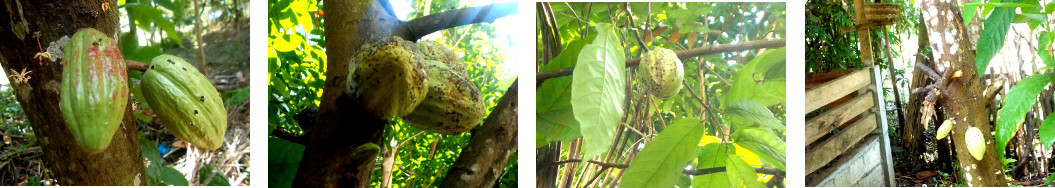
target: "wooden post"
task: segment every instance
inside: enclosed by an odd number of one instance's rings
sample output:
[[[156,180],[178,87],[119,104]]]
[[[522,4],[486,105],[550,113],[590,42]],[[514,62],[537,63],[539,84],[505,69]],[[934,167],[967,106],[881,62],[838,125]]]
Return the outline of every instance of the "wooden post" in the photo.
[[[872,56],[872,51],[869,32],[867,28],[862,28],[857,31],[859,39],[859,43],[860,56],[862,64],[865,68],[871,68],[874,64]],[[864,0],[854,0],[855,19],[857,20],[858,25],[864,25],[868,22],[866,16],[866,6]]]

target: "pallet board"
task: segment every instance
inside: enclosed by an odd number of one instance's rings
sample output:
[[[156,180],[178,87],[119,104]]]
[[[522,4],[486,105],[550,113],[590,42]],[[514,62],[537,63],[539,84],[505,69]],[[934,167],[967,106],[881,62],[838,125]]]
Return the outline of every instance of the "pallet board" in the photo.
[[[833,109],[818,116],[812,118],[806,121],[806,145],[809,145],[826,135],[833,130],[844,126],[860,114],[866,111],[874,106],[874,93],[869,91]]]
[[[854,146],[846,143],[856,143],[875,130],[877,126],[876,118],[874,113],[870,113],[864,118],[860,119],[854,123],[828,139],[823,141],[813,148],[807,148],[806,153],[806,173],[810,174],[824,166],[840,155],[844,153]]]
[[[870,83],[871,76],[870,69],[862,69],[854,72],[843,77],[824,84],[815,88],[806,91],[805,98],[806,113],[814,111],[846,95],[856,91],[860,88],[864,87]]]

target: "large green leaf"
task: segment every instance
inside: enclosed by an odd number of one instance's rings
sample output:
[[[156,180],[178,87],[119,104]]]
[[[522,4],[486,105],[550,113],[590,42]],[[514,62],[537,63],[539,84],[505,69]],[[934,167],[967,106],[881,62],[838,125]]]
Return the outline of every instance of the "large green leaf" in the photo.
[[[1003,46],[1005,37],[1008,32],[1011,23],[1015,16],[1017,7],[995,7],[988,18],[985,19],[983,29],[977,43],[976,66],[979,76],[984,75],[990,62],[990,61]],[[1020,0],[1006,0],[1002,3],[1016,3]]]
[[[304,146],[278,138],[268,138],[268,180],[269,186],[276,187],[291,187],[304,151]]]
[[[142,156],[147,159],[148,164],[145,169],[148,182],[146,182],[146,185],[153,186],[161,185],[162,169],[162,165],[164,162],[161,158],[160,152],[155,144],[150,140],[141,134],[139,134],[139,143]]]
[[[1016,133],[1019,127],[1023,122],[1027,112],[1033,107],[1036,102],[1037,97],[1044,86],[1048,85],[1052,78],[1052,74],[1040,74],[1027,77],[1023,79],[1011,88],[1004,100],[1003,108],[999,109],[996,127],[996,139],[997,149],[999,156],[1003,156],[1003,151],[1007,143]]]
[[[731,144],[721,143],[711,143],[704,146],[701,151],[698,158],[697,169],[704,169],[718,167],[726,167],[728,156],[732,155],[736,156],[735,152],[736,148]],[[695,176],[692,181],[693,187],[704,188],[727,188],[731,187],[730,180],[726,172],[716,172],[718,173],[713,173]]]
[[[167,37],[172,40],[181,46],[181,40],[173,24],[170,20],[172,18],[167,18],[163,16],[161,11],[149,4],[130,4],[125,6],[129,14],[133,14],[136,16],[132,16],[141,24],[146,24],[153,23],[159,28],[164,31]]]
[[[164,183],[168,185],[181,186],[188,186],[189,184],[185,177],[181,172],[177,170],[172,167],[163,167],[162,170],[162,175],[161,179]]]
[[[199,184],[203,184],[206,186],[230,186],[229,182],[221,172],[210,164],[204,164],[200,169],[198,175],[199,176],[198,181]],[[208,181],[208,184],[205,182]]]
[[[969,25],[969,24],[973,19],[976,13],[978,8],[973,6],[966,6],[968,7],[964,7],[964,9],[961,14],[964,21],[964,25]],[[981,1],[979,0],[974,0],[970,3],[978,3]]]
[[[625,172],[621,185],[628,188],[643,187],[672,187],[685,168],[695,155],[697,150],[696,148],[704,133],[704,126],[700,123],[698,118],[690,117],[680,119],[670,125],[645,146],[630,163]]]
[[[729,119],[733,122],[735,122],[734,127],[735,128],[761,127],[779,131],[781,132],[785,131],[786,127],[781,121],[777,119],[773,113],[767,108],[758,103],[751,100],[743,99],[745,100],[740,100],[727,105],[723,112],[726,116],[722,116]]]
[[[762,188],[766,186],[761,182],[757,180],[756,170],[736,155],[734,154],[729,154],[727,158],[726,169],[727,174],[732,187]]]
[[[581,137],[579,126],[572,112],[570,88],[572,80],[572,76],[565,76],[548,79],[540,85],[536,92],[536,147],[542,147],[553,141],[567,141]],[[574,41],[557,56],[547,64],[540,68],[540,72],[554,71],[565,68],[571,68],[575,66],[575,63],[583,46],[593,40],[591,39]]]
[[[780,48],[767,50],[750,61],[743,69],[736,73],[732,82],[732,86],[728,93],[724,94],[722,100],[723,104],[727,104],[744,99],[750,99],[764,106],[770,106],[784,103],[786,94],[786,74],[784,69],[773,69],[774,66],[785,66],[786,54],[786,48]],[[728,107],[723,105],[723,108]]]
[[[578,57],[573,75],[571,91],[571,103],[575,119],[579,122],[584,141],[583,149],[584,153],[583,159],[589,159],[605,152],[613,141],[614,133],[624,112],[622,105],[625,95],[624,86],[626,79],[624,49],[613,27],[606,23],[597,23],[594,28],[599,32],[596,39],[591,43],[583,47]]]
[[[1042,123],[1039,132],[1038,136],[1041,140],[1041,144],[1046,148],[1051,146],[1054,141],[1055,143],[1055,113],[1054,113],[1047,116]]]
[[[768,130],[759,128],[748,128],[746,129],[740,129],[733,133],[732,137],[738,145],[754,153],[767,163],[781,170],[785,170],[786,152],[786,143],[779,138],[776,134]]]
[[[1038,42],[1038,54],[1043,63],[1046,65],[1044,69],[1055,67],[1055,57],[1051,51],[1049,50],[1055,39],[1055,32],[1047,31],[1042,31],[1040,35]]]

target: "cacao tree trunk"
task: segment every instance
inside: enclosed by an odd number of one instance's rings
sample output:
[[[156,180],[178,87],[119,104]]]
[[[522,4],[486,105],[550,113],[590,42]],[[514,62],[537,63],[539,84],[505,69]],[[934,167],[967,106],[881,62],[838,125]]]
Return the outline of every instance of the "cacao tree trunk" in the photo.
[[[352,152],[355,148],[368,143],[381,144],[384,128],[389,125],[387,120],[377,118],[367,112],[353,99],[344,95],[344,89],[350,61],[352,57],[362,44],[394,35],[403,23],[384,7],[389,2],[382,0],[325,0],[323,10],[326,14],[325,38],[327,51],[326,80],[320,107],[314,123],[304,127],[306,131],[303,156],[293,183],[295,187],[370,187],[371,177],[375,168],[375,162],[371,160],[356,164],[353,160]],[[516,122],[515,103],[499,103],[484,125],[477,128],[486,130],[501,126],[500,130],[484,131],[473,131],[473,143],[477,137],[508,136],[508,131],[512,131],[512,145],[502,144],[470,145],[463,149],[463,155],[482,157],[486,155],[464,154],[470,151],[485,151],[489,154],[505,154],[516,149]],[[484,9],[466,14],[451,14],[455,17],[436,18],[433,22],[407,22],[408,27],[421,29],[399,30],[406,40],[414,41],[425,34],[444,29],[495,18]],[[456,172],[459,165],[471,170],[473,166],[497,167],[501,171],[508,159],[508,154],[504,160],[476,160],[461,156],[450,173]],[[493,182],[500,177],[494,176],[470,176],[479,182]],[[503,96],[502,101],[511,100],[516,101],[515,89],[505,95],[512,95],[510,99]],[[504,143],[508,137],[495,137],[491,141]],[[512,113],[500,111],[512,107]],[[450,175],[448,180],[463,177]],[[485,170],[490,171],[489,167],[476,170]],[[475,164],[467,165],[464,160]],[[441,26],[427,24],[446,24]],[[514,121],[507,121],[511,116]],[[496,117],[495,113],[503,114]],[[489,123],[493,121],[500,124]]]
[[[928,29],[929,37],[934,38],[930,43],[935,56],[934,62],[950,63],[950,67],[945,71],[960,71],[961,77],[952,79],[939,98],[946,112],[953,120],[957,121],[950,136],[956,149],[956,156],[968,186],[978,186],[997,187],[1007,186],[1006,177],[1002,170],[1002,165],[995,149],[994,137],[990,134],[993,130],[993,126],[989,124],[989,110],[984,102],[977,102],[985,98],[983,92],[986,88],[985,84],[977,73],[974,53],[969,53],[972,46],[967,38],[967,33],[957,4],[936,0],[927,0],[922,3],[923,16]],[[976,127],[982,131],[985,142],[985,156],[980,161],[973,158],[968,151],[965,141],[966,130],[971,126]],[[950,53],[954,50],[960,53]]]
[[[108,35],[117,36],[119,29],[118,13],[116,0],[55,1],[32,1],[10,0],[3,2],[6,8],[0,8],[4,16],[0,16],[0,23],[4,23],[0,28],[0,64],[8,75],[17,75],[13,70],[26,70],[28,81],[19,83],[18,76],[8,78],[19,102],[22,106],[44,153],[45,164],[54,174],[60,185],[145,185],[147,181],[144,168],[143,156],[141,155],[132,110],[126,110],[123,121],[107,149],[97,154],[87,154],[78,147],[63,118],[59,106],[62,71],[62,63],[45,60],[41,63],[32,58],[44,48],[46,50],[50,42],[58,40],[64,36],[72,36],[79,28],[94,28]],[[36,36],[39,32],[39,45]]]

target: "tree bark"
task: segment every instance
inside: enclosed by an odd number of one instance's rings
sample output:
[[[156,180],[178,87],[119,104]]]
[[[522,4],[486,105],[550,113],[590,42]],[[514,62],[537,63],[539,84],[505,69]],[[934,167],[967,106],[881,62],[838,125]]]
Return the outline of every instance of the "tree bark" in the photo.
[[[325,36],[327,52],[326,79],[318,114],[313,125],[308,126],[304,145],[305,149],[298,171],[293,183],[295,187],[370,187],[371,180],[375,167],[374,161],[367,161],[357,164],[353,162],[352,150],[367,143],[381,144],[384,129],[389,120],[379,119],[367,112],[353,99],[344,95],[344,89],[351,58],[362,44],[391,36],[404,24],[385,8],[387,1],[379,0],[325,0],[323,9],[326,14]],[[480,160],[476,165],[498,166],[499,171],[506,164],[504,160]],[[492,147],[471,149],[490,150],[516,150],[514,137],[512,148],[502,145],[487,143]],[[407,32],[413,30],[404,29],[404,36],[422,36],[429,33]],[[421,21],[413,20],[406,23],[441,23],[423,17]],[[467,23],[457,22],[461,25],[489,21],[485,19],[472,19]],[[492,182],[498,177],[486,176],[493,179],[477,179],[483,175],[473,181]],[[492,114],[503,111],[496,110],[510,108],[500,103]],[[513,90],[505,95],[512,94],[515,102],[516,92]],[[419,25],[425,28],[435,29],[429,25]],[[489,119],[487,122],[500,120],[502,118]],[[461,156],[455,164],[462,164]],[[458,13],[464,9],[451,10]],[[457,179],[463,176],[448,176]],[[511,123],[503,119],[501,123]],[[475,7],[470,9],[484,11]],[[506,127],[502,131],[510,131]],[[474,131],[474,139],[478,134]],[[513,120],[512,126],[517,126]],[[514,136],[516,131],[512,129]],[[446,15],[442,12],[437,14]]]
[[[472,137],[468,145],[463,149],[441,185],[441,187],[492,187],[496,180],[501,177],[501,173],[509,159],[517,150],[517,135],[518,131],[517,120],[518,96],[517,81],[514,82],[499,101],[496,107],[487,118],[482,126],[475,128],[471,131]]]
[[[1002,170],[1002,165],[995,149],[993,137],[990,133],[993,131],[993,126],[989,124],[989,110],[985,103],[977,101],[984,99],[983,92],[986,87],[977,74],[977,68],[974,63],[975,57],[973,53],[969,53],[972,46],[967,38],[967,33],[957,5],[950,2],[940,2],[936,0],[928,0],[921,3],[929,37],[937,39],[930,42],[935,56],[935,64],[949,63],[950,67],[944,71],[958,71],[963,74],[958,79],[954,77],[949,80],[943,81],[949,83],[939,98],[948,115],[957,122],[950,136],[956,149],[958,160],[968,186],[979,186],[998,187],[1007,186],[1006,177]],[[971,126],[976,127],[982,131],[986,146],[986,154],[981,161],[974,159],[966,149],[965,132]]]
[[[56,41],[65,36],[71,36],[80,28],[94,28],[108,35],[116,36],[119,29],[117,2],[113,0],[105,1],[110,5],[109,9],[103,9],[104,1],[98,0],[76,1],[27,1],[15,0],[3,2],[6,8],[0,9],[7,16],[0,16],[0,23],[5,23],[0,29],[0,64],[10,76],[15,74],[7,70],[20,70],[33,71],[26,75],[31,78],[25,83],[16,82],[15,77],[9,77],[18,100],[22,106],[44,153],[45,164],[53,172],[60,185],[145,185],[147,181],[144,168],[143,156],[141,155],[132,110],[126,110],[124,119],[107,150],[97,154],[87,154],[78,147],[72,135],[68,130],[58,105],[60,96],[62,69],[62,63],[46,60],[40,62],[32,58],[52,41]],[[39,31],[39,42],[34,36]]]

